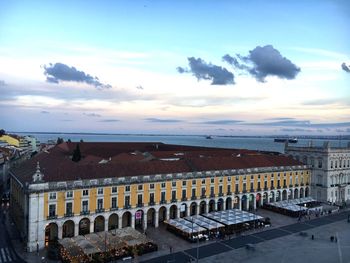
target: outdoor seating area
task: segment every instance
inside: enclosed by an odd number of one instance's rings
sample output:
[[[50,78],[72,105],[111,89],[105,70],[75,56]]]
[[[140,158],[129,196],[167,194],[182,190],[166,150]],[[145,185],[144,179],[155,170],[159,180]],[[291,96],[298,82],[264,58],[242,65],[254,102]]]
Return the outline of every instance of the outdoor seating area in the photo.
[[[220,211],[199,215],[165,221],[168,230],[192,242],[198,240],[196,239],[205,240],[214,236],[217,237],[240,232],[258,227],[263,226],[263,217],[244,211],[236,209],[229,209],[231,210]]]
[[[60,251],[61,258],[63,262],[79,262],[83,263],[88,262],[107,262],[120,259],[127,257],[131,257],[135,255],[140,255],[157,250],[157,245],[151,240],[136,230],[130,227],[113,230],[106,232],[100,232],[88,234],[84,236],[80,235],[72,238],[65,238],[58,241],[61,246]]]
[[[266,204],[265,203],[264,208],[269,210],[293,217],[300,217],[300,215],[303,215],[313,210],[322,211],[322,207],[319,202],[314,199],[311,197],[304,197],[306,198],[293,199],[280,201],[272,203]]]

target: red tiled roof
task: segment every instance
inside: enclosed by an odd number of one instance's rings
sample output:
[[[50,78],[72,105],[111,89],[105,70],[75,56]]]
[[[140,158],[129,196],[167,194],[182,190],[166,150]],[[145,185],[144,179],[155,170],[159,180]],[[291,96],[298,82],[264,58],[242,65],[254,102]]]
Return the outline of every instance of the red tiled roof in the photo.
[[[69,181],[81,179],[92,179],[129,176],[163,174],[198,171],[219,170],[262,167],[302,165],[301,163],[289,157],[280,155],[264,154],[254,151],[245,150],[225,149],[185,146],[169,145],[159,143],[157,152],[155,149],[155,143],[85,143],[80,143],[80,147],[83,158],[80,162],[76,163],[71,160],[72,153],[76,146],[76,143],[67,143],[59,145],[51,149],[50,152],[42,152],[11,171],[21,182],[28,182],[32,181],[32,175],[35,173],[37,161],[40,165],[41,171],[44,175],[44,181]],[[185,155],[178,155],[179,160],[173,161],[167,161],[145,157],[141,152],[149,152],[154,156],[160,157],[169,156],[175,157],[176,153],[183,152]],[[103,159],[108,160],[107,164],[98,162]],[[105,156],[112,156],[110,159]],[[137,152],[133,155],[131,152]]]

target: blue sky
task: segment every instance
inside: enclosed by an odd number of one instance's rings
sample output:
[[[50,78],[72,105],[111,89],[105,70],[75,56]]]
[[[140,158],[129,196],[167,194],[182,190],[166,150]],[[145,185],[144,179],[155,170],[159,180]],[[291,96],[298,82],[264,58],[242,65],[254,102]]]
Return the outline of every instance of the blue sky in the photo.
[[[194,1],[0,1],[0,8],[0,124],[5,130],[26,131],[38,131],[155,133],[248,135],[261,134],[350,134],[350,47],[349,43],[350,5],[347,1]],[[222,57],[227,54],[233,59],[230,63]]]

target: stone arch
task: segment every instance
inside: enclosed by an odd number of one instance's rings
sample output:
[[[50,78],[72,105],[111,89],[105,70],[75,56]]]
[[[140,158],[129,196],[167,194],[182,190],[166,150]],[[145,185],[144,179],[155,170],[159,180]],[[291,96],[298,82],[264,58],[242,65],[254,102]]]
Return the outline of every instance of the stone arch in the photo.
[[[241,206],[242,210],[245,210],[246,212],[247,208],[247,196],[245,195],[243,195],[241,199]]]
[[[75,224],[73,220],[68,220],[64,222],[62,228],[62,238],[69,237],[74,237],[74,234]]]
[[[299,197],[299,192],[298,188],[295,188],[294,193],[294,199],[298,199]]]
[[[122,228],[126,227],[131,226],[132,215],[130,211],[125,211],[122,216]]]
[[[258,209],[261,205],[261,201],[262,197],[260,193],[257,193],[256,196],[255,200],[256,198],[256,206]]]
[[[199,207],[199,214],[205,214],[207,211],[207,207],[206,200],[205,202],[204,200],[200,202]]]
[[[58,239],[58,226],[57,224],[52,222],[47,225],[46,224],[45,231],[45,245],[47,246],[49,242],[50,242],[54,241]]]
[[[88,218],[84,218],[79,221],[79,235],[85,235],[90,233],[90,219]]]
[[[178,208],[174,203],[170,208],[170,219],[176,219],[177,217],[177,212]]]
[[[144,211],[142,209],[138,209],[140,210],[137,210],[134,216],[135,216],[135,228],[139,229],[143,229],[144,228],[143,224],[145,215]]]
[[[300,198],[303,198],[304,196],[304,188],[300,188]]]
[[[155,226],[155,216],[156,212],[154,208],[150,208],[149,210],[148,208],[147,215],[147,224],[151,226]]]
[[[219,198],[217,202],[217,211],[222,211],[224,208],[224,200],[221,198]]]
[[[180,218],[186,217],[187,216],[188,208],[187,204],[186,203],[182,203],[180,206]]]
[[[290,189],[287,191],[288,195],[288,199],[293,199],[293,189]]]
[[[160,223],[166,220],[166,218],[167,208],[165,206],[161,206],[159,209],[158,216],[159,214],[159,219],[158,217],[159,223]]]
[[[309,197],[309,187],[306,187],[305,190],[305,197]]]
[[[105,230],[105,218],[101,215],[100,215],[96,217],[94,221],[94,232],[101,232]]]
[[[249,197],[249,210],[253,210],[254,208],[255,197],[254,194],[250,194]]]
[[[274,191],[271,191],[269,195],[270,201],[271,204],[272,202],[273,204],[275,195]]]
[[[276,202],[281,201],[281,191],[279,190],[277,190],[276,195]]]
[[[114,213],[110,215],[108,219],[108,230],[117,229],[118,227],[119,222],[119,218],[118,214]]]
[[[264,192],[263,195],[263,205],[267,204],[269,200],[268,199],[268,192]]]
[[[233,198],[229,197],[226,199],[226,205],[225,209],[228,210],[232,209],[232,199]]]
[[[192,216],[197,214],[197,203],[196,202],[192,202],[190,205],[190,209],[188,210],[190,210],[190,214],[188,215]]]
[[[282,195],[282,200],[287,200],[287,190],[283,190]]]
[[[234,201],[234,207],[235,209],[239,209],[240,205],[240,197],[239,196],[235,196]]]
[[[215,199],[214,201],[213,199],[209,201],[208,207],[208,211],[209,213],[215,211]]]

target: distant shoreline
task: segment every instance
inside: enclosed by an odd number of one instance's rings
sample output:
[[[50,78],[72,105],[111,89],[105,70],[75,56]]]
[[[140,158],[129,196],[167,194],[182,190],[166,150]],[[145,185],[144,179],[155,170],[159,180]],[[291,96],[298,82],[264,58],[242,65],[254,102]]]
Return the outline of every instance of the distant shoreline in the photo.
[[[153,137],[160,136],[180,136],[184,137],[193,136],[197,136],[201,137],[206,135],[198,134],[158,134],[126,133],[104,133],[82,132],[43,132],[35,131],[27,132],[11,131],[7,133],[22,134],[41,134],[64,135],[82,135],[105,136],[155,136]],[[350,140],[350,135],[326,135],[322,136],[316,135],[292,135],[300,139],[310,139],[331,140]],[[213,137],[241,138],[270,138],[291,137],[288,135],[256,135],[252,136],[242,135],[210,135]]]

